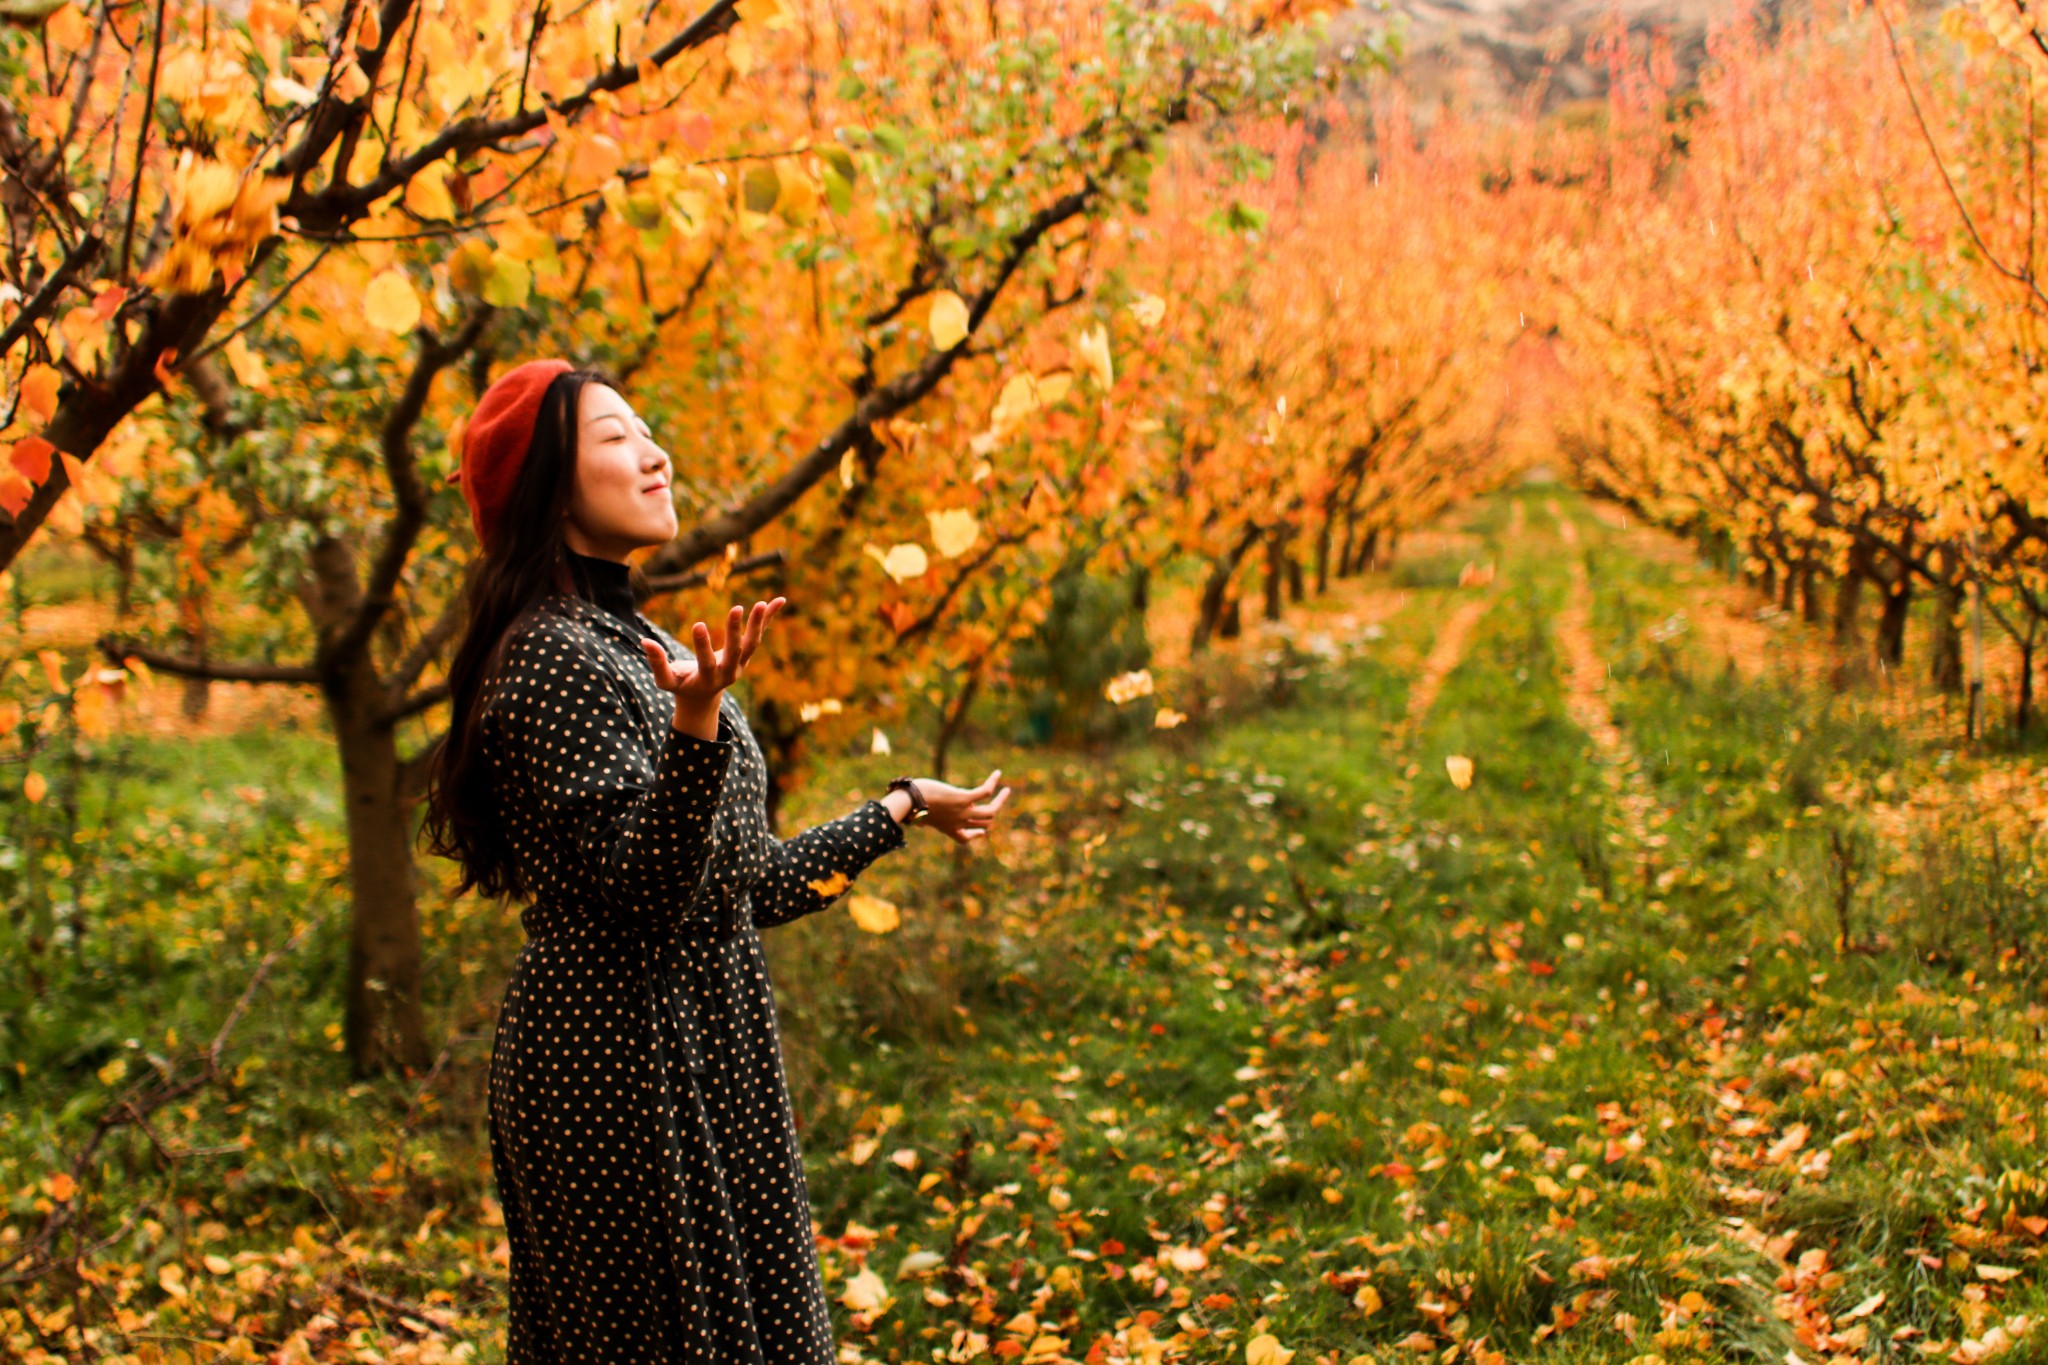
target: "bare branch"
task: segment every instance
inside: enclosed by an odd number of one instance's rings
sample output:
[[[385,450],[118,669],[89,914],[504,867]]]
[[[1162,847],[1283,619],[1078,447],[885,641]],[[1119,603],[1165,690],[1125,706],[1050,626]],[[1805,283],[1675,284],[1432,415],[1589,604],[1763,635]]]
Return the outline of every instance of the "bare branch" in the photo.
[[[152,669],[180,676],[213,680],[316,684],[321,680],[321,673],[313,666],[276,664],[251,661],[218,661],[188,658],[149,647],[120,636],[105,635],[96,642],[105,657],[116,664],[129,657],[139,659]]]

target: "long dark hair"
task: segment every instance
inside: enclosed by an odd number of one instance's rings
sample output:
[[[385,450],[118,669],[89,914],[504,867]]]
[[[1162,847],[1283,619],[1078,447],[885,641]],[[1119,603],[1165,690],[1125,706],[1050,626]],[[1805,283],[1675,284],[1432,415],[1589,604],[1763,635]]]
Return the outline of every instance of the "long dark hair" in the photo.
[[[564,522],[576,479],[578,414],[582,390],[590,383],[619,387],[605,370],[588,366],[557,374],[545,392],[531,441],[498,528],[498,548],[479,552],[471,561],[463,588],[468,624],[446,675],[452,707],[448,728],[428,757],[422,831],[432,853],[458,861],[464,874],[455,894],[475,889],[490,897],[526,899],[531,894],[516,869],[502,830],[481,748],[484,697],[513,629],[544,595],[576,592],[577,579],[564,538]]]

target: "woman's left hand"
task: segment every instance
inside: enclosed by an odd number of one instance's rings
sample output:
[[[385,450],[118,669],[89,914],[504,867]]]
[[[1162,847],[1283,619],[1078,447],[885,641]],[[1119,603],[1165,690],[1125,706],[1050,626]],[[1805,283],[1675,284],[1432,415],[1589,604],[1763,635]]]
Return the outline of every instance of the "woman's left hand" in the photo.
[[[997,787],[1002,771],[996,768],[978,787],[962,788],[934,779],[917,778],[917,787],[929,807],[929,815],[917,823],[944,833],[963,844],[987,837],[993,819],[1006,803],[1011,791],[1009,786]]]

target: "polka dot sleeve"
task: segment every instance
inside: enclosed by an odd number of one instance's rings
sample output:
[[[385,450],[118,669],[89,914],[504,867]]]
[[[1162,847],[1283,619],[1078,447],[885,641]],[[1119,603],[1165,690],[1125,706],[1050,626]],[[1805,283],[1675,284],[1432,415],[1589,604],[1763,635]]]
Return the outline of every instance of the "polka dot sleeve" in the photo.
[[[900,824],[881,802],[871,799],[847,815],[818,825],[785,841],[769,835],[764,842],[765,867],[758,882],[749,890],[754,926],[764,929],[821,910],[845,891],[845,886],[823,895],[811,883],[834,885],[834,873],[849,882],[881,855],[902,845],[906,837]]]
[[[532,843],[554,860],[554,868],[594,891],[600,904],[629,917],[688,903],[702,878],[710,852],[713,822],[736,737],[722,710],[717,740],[705,740],[663,724],[658,749],[650,745],[647,724],[612,667],[571,629],[549,624],[520,635],[509,648],[502,679],[483,712],[486,733],[496,728],[500,751],[525,799],[514,808],[539,828],[512,832],[514,844]]]

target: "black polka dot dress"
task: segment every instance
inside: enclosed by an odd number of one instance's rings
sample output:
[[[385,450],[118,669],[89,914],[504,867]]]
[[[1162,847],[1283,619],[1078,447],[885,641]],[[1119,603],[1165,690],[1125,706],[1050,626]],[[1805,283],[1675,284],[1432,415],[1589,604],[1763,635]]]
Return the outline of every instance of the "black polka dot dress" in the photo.
[[[683,658],[688,648],[632,610],[624,565],[575,556],[588,595],[551,594],[515,628],[483,701],[482,728],[507,840],[535,899],[521,914],[527,938],[506,986],[487,1087],[491,1148],[511,1253],[509,1362],[745,1362],[749,1365],[832,1365],[836,1357],[795,1123],[782,1066],[774,1001],[758,931],[825,908],[834,872],[850,880],[905,836],[879,800],[783,841],[766,827],[766,764],[737,701],[724,696],[715,741],[672,729],[673,697],[658,687],[638,641],[650,635]]]

